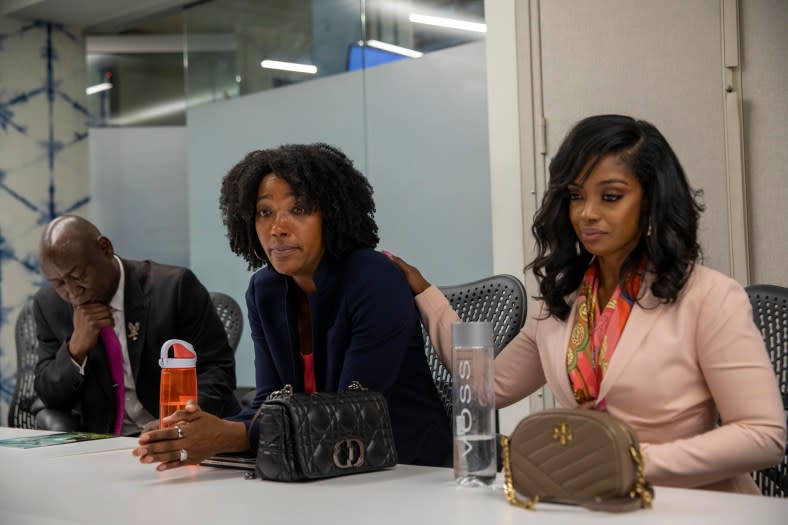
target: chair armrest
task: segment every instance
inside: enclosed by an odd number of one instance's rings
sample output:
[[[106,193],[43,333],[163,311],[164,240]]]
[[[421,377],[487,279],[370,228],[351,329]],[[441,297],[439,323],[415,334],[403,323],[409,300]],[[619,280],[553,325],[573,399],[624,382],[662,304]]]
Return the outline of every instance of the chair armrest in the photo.
[[[40,398],[36,396],[34,400],[30,406],[29,411],[34,415],[46,408],[46,407],[43,402]]]
[[[44,430],[50,430],[68,432],[76,431],[79,429],[78,421],[71,414],[61,410],[47,408],[43,408],[36,413],[36,428]]]

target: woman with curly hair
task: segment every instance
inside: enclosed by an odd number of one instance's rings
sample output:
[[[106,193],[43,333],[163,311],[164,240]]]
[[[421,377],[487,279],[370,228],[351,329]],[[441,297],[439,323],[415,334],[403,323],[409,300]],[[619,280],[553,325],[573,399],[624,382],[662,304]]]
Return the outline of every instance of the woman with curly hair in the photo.
[[[166,419],[165,423],[187,422],[181,429],[171,428],[143,434],[134,453],[144,463],[160,462],[159,470],[194,464],[220,452],[255,452],[259,437],[258,427],[250,424],[257,410],[270,393],[291,384],[296,392],[340,391],[356,379],[365,387],[383,393],[387,400],[400,463],[443,466],[451,454],[450,424],[428,369],[418,315],[409,287],[401,272],[386,256],[373,250],[378,242],[378,229],[374,217],[375,207],[369,182],[342,152],[325,144],[283,146],[250,153],[224,176],[219,204],[232,251],[244,259],[251,270],[261,268],[252,275],[246,295],[251,335],[255,348],[256,394],[252,407],[225,421],[211,416],[192,405]]]
[[[632,425],[642,443],[646,478],[654,484],[759,493],[748,472],[780,462],[785,449],[785,417],[773,370],[752,316],[748,297],[741,286],[727,276],[698,264],[700,253],[697,236],[700,207],[674,152],[654,125],[625,116],[605,115],[583,119],[569,132],[550,165],[550,182],[532,228],[539,249],[531,267],[540,284],[540,296],[521,331],[495,360],[496,404],[500,409],[522,399],[547,383],[560,406],[603,409]],[[450,324],[458,318],[438,289],[426,282],[417,269],[394,257],[409,281],[424,322],[445,363],[451,362]],[[723,424],[716,425],[718,413]]]

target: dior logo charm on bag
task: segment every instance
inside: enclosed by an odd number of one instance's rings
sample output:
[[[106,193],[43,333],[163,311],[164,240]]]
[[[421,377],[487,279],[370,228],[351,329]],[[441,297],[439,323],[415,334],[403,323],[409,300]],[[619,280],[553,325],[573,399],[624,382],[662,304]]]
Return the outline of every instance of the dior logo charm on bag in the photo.
[[[365,458],[365,451],[366,447],[364,442],[360,439],[353,438],[337,441],[334,447],[334,451],[332,456],[334,465],[341,469],[356,468],[363,466]]]
[[[651,508],[654,492],[644,478],[642,457],[636,435],[626,423],[609,414],[593,410],[575,409],[554,409],[540,412],[527,417],[520,422],[510,436],[501,438],[507,500],[513,505],[531,509],[540,501],[579,505],[592,510],[619,512]],[[517,494],[530,499],[522,501]]]
[[[346,391],[336,393],[294,394],[290,384],[271,394],[258,411],[258,421],[260,437],[255,470],[263,480],[292,481],[316,479],[373,471],[394,466],[398,460],[386,401],[380,393],[366,391],[358,382],[353,382]]]

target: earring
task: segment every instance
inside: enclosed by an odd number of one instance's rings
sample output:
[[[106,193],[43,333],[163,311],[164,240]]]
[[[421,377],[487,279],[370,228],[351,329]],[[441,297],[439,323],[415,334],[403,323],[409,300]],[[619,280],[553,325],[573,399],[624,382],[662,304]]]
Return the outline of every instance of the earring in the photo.
[[[649,237],[652,235],[652,224],[650,218],[649,220],[649,224],[647,229],[646,236]]]
[[[576,253],[579,257],[582,253],[580,243],[579,241],[576,241],[575,246],[576,244]]]
[[[253,254],[261,261],[264,261],[264,259],[257,253],[255,248],[253,246],[252,252],[253,250]]]

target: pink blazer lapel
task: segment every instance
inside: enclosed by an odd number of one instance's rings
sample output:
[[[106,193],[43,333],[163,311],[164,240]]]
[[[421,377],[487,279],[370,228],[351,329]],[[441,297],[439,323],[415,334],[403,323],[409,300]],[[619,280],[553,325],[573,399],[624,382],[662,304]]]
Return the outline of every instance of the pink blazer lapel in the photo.
[[[603,400],[633,357],[641,348],[643,340],[647,337],[660,314],[664,309],[660,307],[658,299],[654,297],[649,288],[638,303],[640,304],[635,304],[631,311],[625,327],[601,384],[598,400]],[[650,287],[650,279],[645,285]]]
[[[554,325],[545,327],[544,333],[552,335],[546,337],[545,344],[540,346],[540,355],[547,381],[558,404],[563,407],[570,408],[577,406],[569,380],[566,362],[568,343],[575,320],[575,309],[573,308],[567,321],[563,322],[553,318],[543,321]]]

